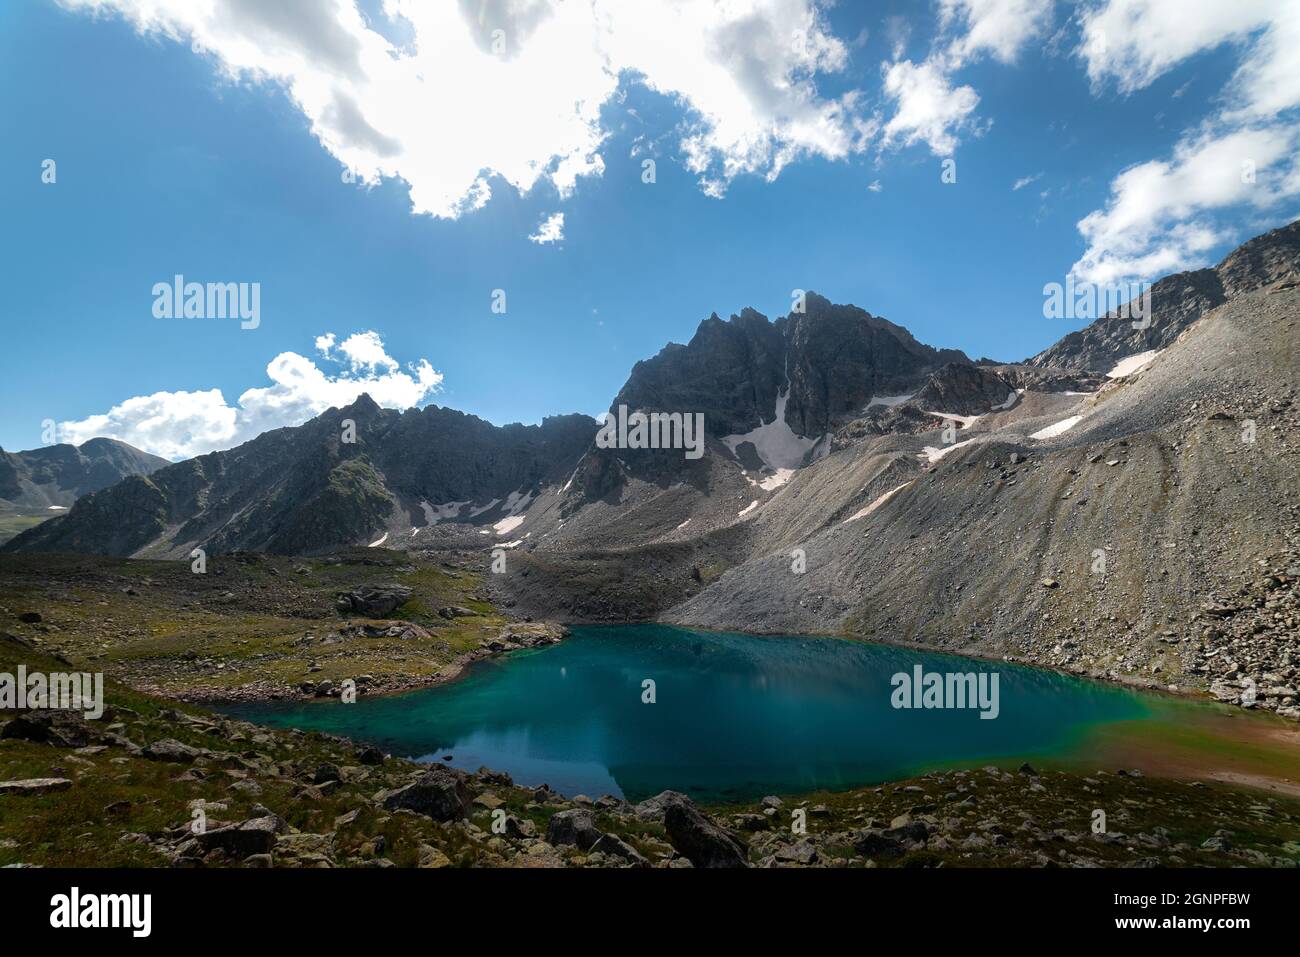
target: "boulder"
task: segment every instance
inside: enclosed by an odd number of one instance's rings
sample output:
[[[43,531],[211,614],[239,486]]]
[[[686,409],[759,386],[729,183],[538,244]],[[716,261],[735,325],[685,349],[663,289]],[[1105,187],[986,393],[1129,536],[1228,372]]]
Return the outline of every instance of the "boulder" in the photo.
[[[462,606],[446,606],[438,610],[438,615],[443,618],[448,620],[460,617],[469,617],[477,614],[472,610]]]
[[[182,743],[174,739],[166,738],[147,745],[142,752],[143,756],[149,759],[177,763],[191,763],[206,752],[202,750]]]
[[[269,853],[276,845],[279,834],[286,830],[285,822],[277,816],[272,815],[218,827],[194,836],[203,851],[218,849],[240,859],[253,855]]]
[[[0,732],[0,738],[16,739],[73,749],[87,746],[101,736],[79,713],[65,710],[39,710],[20,714],[7,723]]]
[[[355,614],[378,618],[385,617],[412,597],[412,590],[408,587],[395,584],[372,584],[363,586],[352,592],[340,593],[337,597],[336,606],[340,612]]]
[[[647,822],[662,822],[664,818],[665,806],[675,800],[689,800],[684,794],[670,790],[666,790],[633,806],[633,812],[639,820]]]
[[[408,809],[440,821],[451,821],[466,817],[472,796],[465,784],[463,773],[441,766],[429,770],[413,783],[388,794],[383,800],[383,806],[389,810]]]
[[[557,812],[548,823],[546,842],[554,846],[575,845],[584,851],[589,851],[605,836],[595,825],[593,815],[589,810],[580,808]]]
[[[34,778],[20,780],[0,781],[0,795],[36,796],[61,791],[68,790],[72,784],[71,779],[61,778]]]
[[[664,803],[664,823],[668,838],[674,849],[688,859],[697,868],[731,868],[748,866],[748,848],[738,836],[714,823],[687,798],[677,797]]]
[[[418,867],[425,869],[439,869],[451,866],[452,862],[443,852],[428,844],[420,844],[418,851]]]
[[[603,834],[590,848],[591,853],[600,853],[619,858],[637,866],[646,866],[648,863],[644,857],[631,846],[615,835],[609,834]]]

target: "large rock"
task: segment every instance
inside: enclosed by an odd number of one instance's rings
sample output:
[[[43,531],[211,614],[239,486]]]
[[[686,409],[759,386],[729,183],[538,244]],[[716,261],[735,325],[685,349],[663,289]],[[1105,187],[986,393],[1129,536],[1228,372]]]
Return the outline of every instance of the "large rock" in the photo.
[[[664,823],[668,838],[675,850],[691,861],[692,865],[703,868],[732,868],[749,866],[747,846],[737,835],[717,825],[687,798],[679,797],[666,802],[664,808]]]
[[[0,795],[14,795],[29,796],[40,795],[69,789],[72,783],[70,779],[62,778],[36,778],[18,780],[0,781]]]
[[[63,710],[43,710],[23,713],[8,722],[0,732],[0,738],[17,739],[67,748],[78,748],[86,746],[98,739],[99,733],[79,713]]]
[[[385,617],[409,600],[413,592],[409,587],[395,584],[363,585],[353,592],[340,593],[337,600],[338,611],[378,618]]]
[[[142,753],[147,759],[176,763],[191,763],[199,757],[204,755],[205,751],[182,743],[174,739],[168,738],[151,743],[144,748]]]
[[[553,846],[574,845],[585,851],[591,850],[605,835],[596,827],[591,811],[579,808],[557,812],[548,823],[546,841]]]
[[[447,767],[439,766],[428,771],[416,781],[389,794],[383,800],[383,806],[389,810],[408,809],[440,821],[450,821],[466,817],[471,801],[471,795],[465,783],[463,774]]]
[[[644,857],[631,846],[614,834],[603,834],[590,848],[591,853],[601,853],[611,856],[620,858],[636,866],[646,866],[648,863]]]
[[[205,850],[220,849],[233,856],[241,858],[256,854],[267,854],[275,847],[279,834],[286,830],[285,822],[277,816],[269,815],[208,830],[195,836],[200,846]]]
[[[663,822],[666,805],[677,800],[689,800],[684,794],[671,790],[666,790],[633,806],[633,812],[639,820],[647,822]]]

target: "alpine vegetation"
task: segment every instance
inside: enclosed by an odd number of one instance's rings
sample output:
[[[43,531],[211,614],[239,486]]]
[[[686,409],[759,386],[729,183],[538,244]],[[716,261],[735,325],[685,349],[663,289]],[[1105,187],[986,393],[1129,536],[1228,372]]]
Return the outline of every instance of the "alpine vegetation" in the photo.
[[[996,719],[1000,712],[999,687],[999,673],[979,672],[925,672],[921,664],[913,666],[912,673],[900,672],[894,674],[891,679],[892,688],[891,705],[896,709],[978,709],[980,719]]]

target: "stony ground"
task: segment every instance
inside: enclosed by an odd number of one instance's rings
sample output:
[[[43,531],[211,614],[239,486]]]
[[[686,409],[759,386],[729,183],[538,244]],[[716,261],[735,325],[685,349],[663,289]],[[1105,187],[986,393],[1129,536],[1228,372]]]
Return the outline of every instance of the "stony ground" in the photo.
[[[0,671],[88,669],[108,673],[107,712],[98,722],[61,712],[0,713],[0,825],[0,865],[85,866],[637,866],[988,866],[1291,865],[1300,859],[1300,799],[1214,784],[1148,778],[1118,770],[1090,775],[1011,768],[958,769],[870,788],[703,808],[671,792],[635,805],[610,797],[566,799],[544,788],[517,787],[502,773],[423,766],[323,734],[272,730],[209,713],[193,703],[208,699],[333,695],[351,677],[361,695],[444,680],[478,657],[561,639],[561,630],[542,623],[508,621],[486,603],[474,556],[447,554],[435,559],[373,549],[307,560],[236,554],[211,561],[204,576],[179,563],[52,557],[0,557]],[[1273,628],[1293,613],[1295,579],[1270,567],[1245,589],[1207,603],[1203,661],[1236,694],[1245,673],[1272,674]],[[1286,701],[1272,684],[1259,684],[1256,697],[1264,706]],[[1097,810],[1106,815],[1105,830],[1093,832]],[[1226,673],[1228,652],[1239,668]]]
[[[0,866],[517,867],[1296,866],[1300,859],[1300,800],[1219,786],[1148,778],[1121,770],[1083,776],[1023,767],[952,770],[871,788],[703,808],[670,791],[634,805],[612,797],[566,799],[544,788],[516,787],[507,775],[483,769],[472,775],[441,765],[423,766],[320,733],[271,731],[109,684],[106,715],[96,722],[68,712],[27,712],[0,725]],[[0,669],[59,667],[59,662],[9,639],[0,639]]]
[[[362,549],[319,558],[302,559],[244,553],[209,558],[204,574],[194,574],[191,563],[68,556],[0,556],[0,631],[82,665],[106,669],[135,688],[192,701],[286,698],[338,694],[344,680],[355,681],[361,693],[392,692],[447,680],[476,658],[513,647],[557,640],[561,629],[506,619],[488,603],[476,562],[452,553],[428,560],[379,549]],[[374,588],[378,598],[340,611],[340,597]]]

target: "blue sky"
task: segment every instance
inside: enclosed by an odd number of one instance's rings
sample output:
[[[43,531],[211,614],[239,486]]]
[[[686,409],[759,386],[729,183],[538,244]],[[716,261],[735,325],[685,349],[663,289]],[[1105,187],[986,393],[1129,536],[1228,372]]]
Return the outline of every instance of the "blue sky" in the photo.
[[[436,391],[390,380],[390,404],[437,402],[501,423],[605,409],[636,361],[691,336],[700,319],[752,306],[773,319],[788,312],[793,288],[811,289],[904,325],[923,341],[1009,361],[1029,356],[1084,322],[1043,319],[1043,285],[1074,271],[1155,278],[1172,268],[1212,263],[1240,240],[1296,216],[1295,101],[1261,102],[1277,83],[1237,72],[1287,37],[1281,13],[1222,23],[1218,42],[1181,36],[1176,16],[1153,20],[1165,44],[1134,67],[1128,37],[1110,30],[1107,49],[1130,64],[1121,72],[1079,51],[1122,0],[1084,5],[1037,0],[1001,0],[1039,18],[1027,38],[986,17],[1009,16],[996,0],[810,6],[803,0],[756,0],[756,20],[804,15],[831,50],[815,69],[790,72],[846,128],[827,142],[737,100],[740,119],[777,132],[741,159],[715,134],[705,172],[689,169],[688,132],[699,129],[707,79],[678,79],[665,51],[630,51],[613,95],[589,105],[597,170],[572,180],[546,173],[521,191],[491,169],[547,155],[513,154],[509,133],[477,147],[436,111],[440,102],[474,98],[469,83],[422,91],[429,101],[393,104],[393,93],[351,86],[375,148],[336,138],[347,118],[304,102],[319,77],[235,79],[221,65],[243,57],[238,24],[190,23],[178,12],[168,37],[127,20],[135,0],[68,0],[18,0],[0,7],[0,274],[4,282],[5,375],[0,380],[0,447],[37,447],[45,418],[68,424],[63,437],[110,434],[173,457],[239,442],[265,426],[293,424],[368,375],[416,376],[407,365],[424,360],[443,377]],[[191,280],[261,283],[261,318],[256,330],[218,319],[156,319],[151,286],[179,272]],[[454,217],[413,211],[414,196],[457,194],[437,156],[445,149],[484,166],[491,199]],[[373,0],[356,15],[375,43],[409,44],[417,31]],[[914,103],[889,92],[888,69],[903,62],[940,80],[937,118],[923,88]],[[266,365],[287,352],[310,379],[272,386]],[[528,238],[551,215],[563,213],[563,238],[543,245]],[[1260,166],[1252,187],[1222,187],[1246,160]],[[315,341],[369,332],[374,336],[323,355]],[[530,130],[519,150],[556,140],[547,130]],[[342,154],[369,183],[344,183]],[[237,409],[246,389],[258,389],[255,414]],[[785,146],[793,157],[774,177],[772,154]],[[956,160],[957,183],[941,182],[944,158]],[[644,157],[656,158],[656,182],[642,183]],[[506,291],[506,314],[491,312],[493,289]],[[42,183],[42,161],[56,160],[56,182]],[[471,115],[470,125],[503,122],[491,111]],[[304,23],[304,50],[324,36]],[[728,159],[749,167],[727,177]],[[304,66],[288,55],[285,76]],[[208,47],[195,53],[188,29]],[[746,88],[764,106],[763,86]]]

